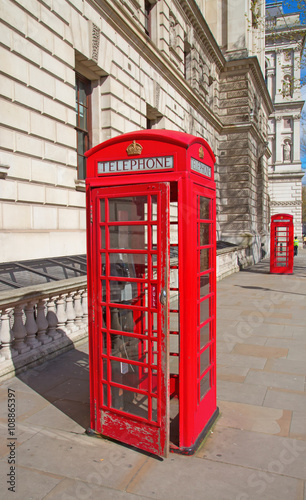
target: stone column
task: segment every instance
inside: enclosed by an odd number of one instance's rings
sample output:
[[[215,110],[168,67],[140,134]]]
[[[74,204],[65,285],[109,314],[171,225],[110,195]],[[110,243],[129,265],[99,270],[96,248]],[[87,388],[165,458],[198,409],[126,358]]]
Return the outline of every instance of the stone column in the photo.
[[[283,99],[282,92],[282,50],[277,48],[276,53],[276,58],[275,67],[276,79],[275,98],[278,102]]]
[[[14,324],[12,329],[15,339],[14,347],[16,348],[19,354],[23,354],[30,351],[30,347],[25,343],[26,333],[26,329],[23,323],[23,305],[20,304],[15,306],[14,311]]]
[[[81,303],[81,293],[78,291],[74,296],[74,308],[76,317],[75,320],[75,324],[78,329],[82,328],[83,311]]]
[[[67,319],[66,308],[66,304],[65,300],[66,294],[63,294],[58,298],[56,302],[57,308],[57,317],[58,321],[57,330],[60,334],[66,335],[67,333],[66,325]]]
[[[292,161],[300,161],[300,115],[297,115],[293,116],[293,144]]]
[[[61,337],[61,335],[56,329],[58,324],[58,320],[56,312],[55,303],[55,296],[48,301],[47,307],[48,313],[47,311],[48,331],[48,336],[49,336],[54,340],[55,340]]]
[[[67,324],[67,329],[71,332],[73,332],[77,330],[77,328],[74,322],[76,317],[75,311],[74,308],[73,298],[74,292],[70,292],[67,297],[66,300],[66,304]]]
[[[38,328],[37,335],[38,340],[44,345],[51,342],[52,338],[47,336],[46,334],[48,327],[48,322],[46,318],[45,311],[45,306],[46,300],[41,298],[38,302],[37,307],[37,314],[36,323]]]
[[[2,348],[0,352],[0,361],[6,359],[6,360],[11,359],[19,353],[15,350],[14,350],[12,346],[13,340],[13,333],[10,327],[10,314],[13,309],[3,309],[2,312],[1,318],[0,335],[0,339]]]
[[[283,160],[283,154],[281,140],[282,119],[282,118],[278,116],[275,119],[275,142],[276,140],[275,149],[275,163],[281,163]]]
[[[39,347],[41,344],[41,342],[37,340],[36,335],[38,328],[35,320],[34,313],[34,309],[35,301],[31,301],[26,305],[25,309],[26,321],[25,326],[27,333],[27,338],[26,342],[30,347],[32,349]]]
[[[301,50],[298,49],[294,50],[293,67],[293,98],[297,99],[301,99],[300,84],[300,76],[301,66],[300,55],[300,51]]]

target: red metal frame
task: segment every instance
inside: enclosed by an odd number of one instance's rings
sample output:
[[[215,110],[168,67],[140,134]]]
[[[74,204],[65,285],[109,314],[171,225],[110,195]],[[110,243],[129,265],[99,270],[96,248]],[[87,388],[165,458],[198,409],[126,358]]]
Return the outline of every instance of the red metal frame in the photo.
[[[293,216],[289,214],[276,214],[271,217],[270,240],[270,272],[280,274],[293,274],[293,269],[294,256],[293,235],[294,228],[293,221]]]
[[[99,145],[88,152],[86,188],[87,192],[89,323],[91,407],[91,426],[92,430],[147,451],[166,456],[169,448],[173,451],[189,454],[193,452],[217,414],[216,395],[216,223],[214,168],[215,158],[207,142],[200,138],[178,132],[150,130],[125,134]],[[108,226],[142,226],[144,222],[108,221],[108,201],[105,202],[106,220],[100,221],[99,199],[148,196],[148,214],[153,194],[157,198],[160,211],[156,222],[158,229],[158,247],[153,250],[158,260],[150,261],[150,239],[144,242],[144,248],[136,250],[124,249],[125,253],[148,253],[148,261],[156,279],[149,273],[148,279],[121,278],[125,283],[136,281],[139,290],[148,287],[147,304],[138,293],[138,302],[132,305],[116,304],[117,309],[132,309],[135,328],[128,336],[139,340],[138,359],[147,356],[147,365],[140,361],[125,361],[139,369],[139,382],[136,392],[152,399],[152,386],[157,382],[158,419],[154,422],[151,416],[151,407],[148,401],[148,419],[111,406],[111,387],[132,391],[121,382],[112,380],[111,361],[121,361],[111,354],[110,339],[113,332],[110,314],[112,305],[110,291],[112,276],[101,276],[101,253],[105,253],[106,269],[110,262],[106,252],[119,253],[124,251],[109,249]],[[152,324],[148,322],[146,336],[142,334],[137,315],[144,309],[148,312],[156,309],[158,321],[158,341],[153,340]],[[101,248],[101,227],[105,228],[105,249]],[[101,279],[106,289],[105,298],[101,301]],[[143,380],[151,365],[155,370],[149,378]],[[167,298],[164,304],[159,301],[163,288]],[[101,310],[103,306],[106,310],[104,326]],[[106,339],[107,350],[103,349],[102,336]],[[107,367],[107,377],[102,368],[103,362]],[[156,366],[150,362],[154,359],[159,360]],[[178,239],[173,241],[173,233],[178,234]],[[150,227],[150,217],[145,223]]]

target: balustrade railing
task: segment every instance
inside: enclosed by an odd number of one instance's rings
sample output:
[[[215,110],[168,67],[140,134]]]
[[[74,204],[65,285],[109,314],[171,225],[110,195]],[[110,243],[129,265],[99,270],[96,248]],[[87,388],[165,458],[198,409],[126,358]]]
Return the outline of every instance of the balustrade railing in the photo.
[[[14,375],[24,370],[26,366],[34,366],[83,341],[88,336],[87,285],[87,276],[74,278],[0,293],[0,378],[4,379]]]

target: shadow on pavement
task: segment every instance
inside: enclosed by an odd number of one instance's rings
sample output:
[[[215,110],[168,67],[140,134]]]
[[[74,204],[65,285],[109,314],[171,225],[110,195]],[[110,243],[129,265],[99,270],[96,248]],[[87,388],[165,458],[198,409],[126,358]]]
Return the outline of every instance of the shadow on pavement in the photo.
[[[19,379],[44,398],[75,422],[85,429],[89,428],[90,420],[89,393],[89,365],[88,354],[77,349],[73,349],[43,364],[18,375]]]

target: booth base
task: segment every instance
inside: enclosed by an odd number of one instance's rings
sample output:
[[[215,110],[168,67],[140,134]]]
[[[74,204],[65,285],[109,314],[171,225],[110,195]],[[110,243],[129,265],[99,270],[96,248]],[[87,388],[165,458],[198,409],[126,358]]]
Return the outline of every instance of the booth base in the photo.
[[[203,430],[198,437],[196,441],[193,446],[189,447],[180,447],[176,446],[172,443],[170,443],[170,452],[184,455],[189,456],[195,454],[205,438],[208,432],[214,423],[217,418],[219,414],[219,408],[217,407],[214,413]]]

